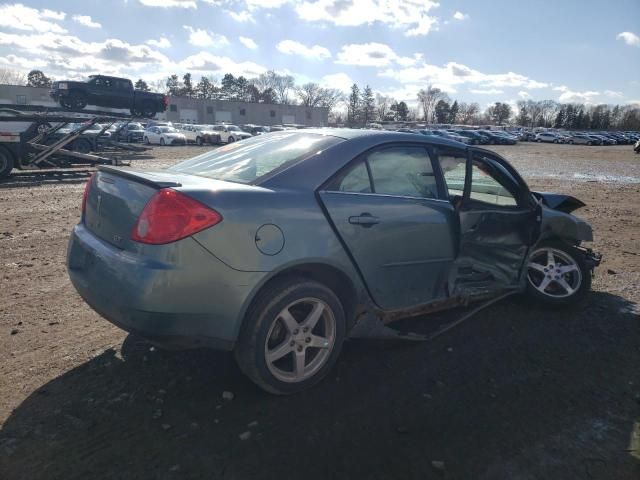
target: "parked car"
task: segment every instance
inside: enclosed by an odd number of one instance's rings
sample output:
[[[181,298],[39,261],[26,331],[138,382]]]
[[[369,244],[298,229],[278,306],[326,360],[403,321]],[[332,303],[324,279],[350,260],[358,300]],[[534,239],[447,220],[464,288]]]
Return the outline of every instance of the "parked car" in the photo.
[[[505,145],[514,145],[518,142],[515,139],[502,135],[497,131],[493,130],[479,130],[479,133],[488,137],[489,141],[487,142],[492,145],[494,144]]]
[[[520,134],[520,140],[523,141],[535,141],[536,137],[536,133],[529,131],[521,131]]]
[[[466,137],[471,139],[471,145],[484,144],[489,144],[489,138],[473,130],[466,130],[462,129],[460,130],[450,130],[455,134]]]
[[[251,134],[253,136],[269,133],[269,128],[264,126],[254,125],[243,125],[242,130],[246,132]]]
[[[119,140],[123,140],[130,143],[133,142],[142,142],[144,137],[145,128],[139,123],[135,122],[131,122],[126,124],[121,125],[119,129],[116,131],[116,135]]]
[[[540,143],[540,142],[549,143],[564,143],[564,139],[555,133],[551,132],[541,132],[536,135],[536,141]]]
[[[634,147],[634,151],[636,154],[640,154],[640,140],[639,140],[635,143]]]
[[[571,144],[579,144],[588,145],[590,146],[595,144],[593,139],[586,135],[580,134],[574,134],[569,138],[568,143]]]
[[[443,130],[432,130],[432,134],[440,137],[466,144],[471,144],[471,140],[470,138],[459,135]]]
[[[50,96],[65,109],[78,111],[90,105],[113,108],[124,108],[129,109],[132,115],[152,118],[156,113],[165,111],[168,104],[168,96],[134,89],[132,82],[128,79],[101,75],[91,75],[87,81],[57,81],[52,84]]]
[[[597,134],[591,134],[590,136],[594,137],[600,140],[602,145],[612,145],[616,143],[615,140],[612,139],[606,136],[601,135]]]
[[[179,131],[184,134],[187,142],[195,143],[200,146],[206,144],[221,144],[221,135],[214,130],[214,126],[206,125],[184,125]]]
[[[173,127],[165,126],[155,126],[145,130],[143,140],[144,144],[157,144],[162,146],[169,145],[186,145],[186,136]]]
[[[252,134],[244,131],[237,126],[233,125],[213,125],[212,130],[220,135],[221,142],[226,144],[252,137]]]
[[[600,257],[580,245],[593,239],[590,225],[569,213],[585,204],[570,196],[531,192],[516,170],[502,157],[490,151],[431,136],[348,129],[311,129],[271,133],[205,153],[165,170],[139,171],[102,165],[86,185],[80,223],[73,228],[66,260],[71,281],[84,300],[107,320],[160,346],[205,347],[233,350],[241,370],[259,386],[272,393],[291,394],[313,385],[329,372],[353,326],[372,315],[386,322],[443,308],[449,308],[515,291],[524,293],[534,303],[555,308],[580,303],[590,286],[592,272]]]

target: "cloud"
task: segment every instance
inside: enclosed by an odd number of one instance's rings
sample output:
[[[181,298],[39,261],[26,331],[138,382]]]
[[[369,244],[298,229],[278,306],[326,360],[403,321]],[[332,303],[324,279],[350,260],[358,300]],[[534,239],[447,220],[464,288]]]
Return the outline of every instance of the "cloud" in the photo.
[[[68,31],[56,23],[48,20],[63,20],[67,15],[63,12],[58,12],[47,9],[40,10],[33,8],[27,7],[21,4],[12,4],[0,5],[0,27],[18,30],[31,31],[42,33],[46,32],[61,33],[65,33]]]
[[[327,48],[317,45],[309,47],[299,42],[292,40],[283,40],[277,44],[276,48],[281,52],[288,55],[299,55],[308,58],[323,59],[331,57],[331,53]]]
[[[30,58],[20,57],[10,54],[5,57],[0,57],[0,65],[28,70],[36,68],[41,68],[46,65],[47,62],[45,60],[37,58]]]
[[[225,36],[206,31],[207,30],[194,28],[190,26],[185,25],[182,27],[189,32],[189,44],[200,47],[218,47],[228,45],[229,41]]]
[[[487,95],[494,95],[503,94],[504,92],[503,90],[495,89],[470,89],[469,91],[474,94]]]
[[[74,15],[72,18],[74,21],[80,24],[89,28],[101,28],[102,26],[101,24],[92,20],[91,16],[85,15]]]
[[[346,92],[350,90],[354,82],[346,73],[337,73],[323,76],[320,83],[322,87],[330,88],[334,88]]]
[[[173,8],[173,7],[182,8],[190,8],[197,9],[197,4],[195,0],[138,0],[143,5],[150,7]]]
[[[528,92],[524,91],[519,91],[517,95],[518,95],[519,98],[523,99],[527,99],[531,97],[531,96]]]
[[[171,46],[171,42],[165,37],[163,36],[158,39],[150,39],[145,42],[148,45],[158,48],[170,48]]]
[[[407,67],[414,65],[422,58],[421,54],[415,54],[414,57],[402,57],[396,54],[391,47],[385,44],[373,42],[372,43],[344,45],[341,50],[337,55],[336,63],[349,65],[377,67],[385,67],[395,62],[402,66]]]
[[[559,86],[553,87],[553,90],[561,92],[560,96],[558,97],[558,101],[564,103],[593,103],[596,97],[600,96],[600,92],[596,91],[585,91],[581,92],[575,91],[570,90],[566,85]]]
[[[431,84],[448,92],[454,92],[457,85],[468,84],[474,85],[481,89],[502,88],[508,87],[526,89],[549,88],[549,84],[531,79],[523,75],[512,72],[500,74],[487,74],[458,63],[450,62],[443,66],[439,66],[422,62],[412,67],[404,68],[389,68],[379,73],[380,76],[393,78],[402,83],[409,84]]]
[[[631,46],[640,47],[640,37],[637,35],[631,32],[622,32],[617,35],[616,39],[621,40],[623,40],[627,45]]]
[[[288,3],[292,0],[245,0],[246,5],[250,9],[259,9],[257,8],[272,9],[279,8]]]
[[[234,12],[236,11],[227,10],[227,11],[234,21],[241,22],[241,23],[248,22],[255,23],[255,20],[250,12],[245,10],[246,11]]]
[[[622,92],[609,90],[605,90],[603,94],[611,98],[623,98],[623,96],[624,96]]]
[[[216,74],[221,74],[230,73],[236,75],[241,75],[250,78],[265,72],[267,68],[252,62],[236,62],[230,58],[225,56],[216,56],[208,52],[200,52],[190,56],[179,62],[178,67],[184,71],[197,71],[210,72]]]
[[[437,24],[437,18],[428,14],[432,9],[438,7],[440,3],[430,0],[310,0],[297,4],[295,9],[299,17],[306,21],[313,22],[321,21],[331,23],[338,26],[353,26],[370,25],[376,23],[382,23],[394,28],[404,30],[405,36],[412,36],[427,35]]]
[[[457,11],[453,14],[453,18],[456,20],[462,21],[470,18],[468,14],[465,14],[459,11]]]
[[[239,40],[246,48],[253,50],[258,48],[258,46],[254,40],[250,38],[241,36],[240,35]]]

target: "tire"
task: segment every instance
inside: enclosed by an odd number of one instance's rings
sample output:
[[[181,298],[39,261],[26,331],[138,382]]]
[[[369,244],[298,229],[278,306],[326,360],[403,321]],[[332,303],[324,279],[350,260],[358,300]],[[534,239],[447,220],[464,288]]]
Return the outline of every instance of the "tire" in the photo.
[[[127,137],[127,143],[132,143],[133,141],[132,137],[133,136],[129,135]]]
[[[165,142],[164,138],[161,137],[160,142],[159,141],[160,146],[165,146]]]
[[[588,146],[592,146],[593,144],[593,142],[592,141],[588,141],[587,144]]]
[[[235,140],[233,136],[229,136],[231,137],[228,137],[228,139],[227,143],[233,143]]]
[[[540,139],[535,140],[539,143],[540,143],[543,141]]]
[[[527,283],[526,296],[534,303],[549,307],[565,307],[578,303],[591,288],[591,270],[586,265],[582,252],[578,249],[559,241],[547,241],[539,244],[532,252],[527,262]],[[543,281],[547,286],[542,291]],[[567,272],[557,270],[558,266]],[[553,256],[553,261],[549,255],[550,251]],[[570,287],[571,291],[567,290],[566,286]],[[533,268],[532,264],[537,264]]]
[[[495,145],[495,143],[496,143],[494,139],[490,139],[489,141],[489,145]]]
[[[72,147],[72,151],[79,153],[88,154],[91,152],[92,148],[91,144],[88,140],[84,139],[78,139],[73,142]]]
[[[147,136],[144,136],[143,139],[143,143],[146,145],[150,145],[150,142]]]
[[[86,97],[83,93],[75,92],[68,95],[67,101],[70,110],[81,110],[86,107],[87,103]]]
[[[198,136],[196,139],[196,143],[198,146],[202,146],[203,144],[202,138]]]
[[[9,150],[4,148],[0,146],[0,179],[6,178],[10,176],[11,172],[14,167],[15,161],[14,156]]]
[[[153,118],[156,114],[156,109],[153,102],[149,101],[144,101],[142,105],[141,116],[148,118]]]
[[[568,142],[571,146],[572,144],[573,146],[574,142],[573,140],[569,140],[569,142]]]
[[[474,138],[471,142],[472,145],[477,145],[478,143],[479,142],[475,139]]]
[[[259,293],[248,311],[241,329],[235,352],[236,360],[242,372],[261,388],[271,393],[283,395],[295,393],[311,387],[321,381],[335,364],[345,337],[345,314],[341,303],[333,291],[321,283],[300,277],[288,277],[270,284]],[[307,332],[303,323],[316,308],[322,308],[314,326]],[[272,362],[267,360],[267,352],[277,355]],[[282,316],[284,312],[290,313],[289,322],[285,322]],[[303,365],[295,362],[302,357]]]

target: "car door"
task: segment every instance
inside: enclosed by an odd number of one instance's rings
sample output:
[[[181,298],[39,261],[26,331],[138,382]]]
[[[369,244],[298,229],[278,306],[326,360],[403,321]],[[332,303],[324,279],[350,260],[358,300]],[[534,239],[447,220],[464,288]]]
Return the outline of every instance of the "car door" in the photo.
[[[434,151],[442,170],[451,201],[457,211],[459,244],[455,262],[449,281],[451,295],[471,296],[487,294],[518,287],[521,273],[529,248],[539,236],[540,208],[533,201],[526,185],[509,165],[487,152],[479,150],[467,151],[441,148]]]
[[[426,147],[418,144],[397,144],[374,149],[355,159],[342,171],[319,191],[319,196],[336,231],[353,260],[377,305],[386,310],[403,309],[446,297],[446,282],[454,257],[454,246],[452,224],[455,213],[453,207],[445,198],[444,184],[434,168]]]
[[[158,127],[151,127],[148,131],[147,136],[149,140],[149,142],[154,144],[159,143],[160,135],[160,133]]]

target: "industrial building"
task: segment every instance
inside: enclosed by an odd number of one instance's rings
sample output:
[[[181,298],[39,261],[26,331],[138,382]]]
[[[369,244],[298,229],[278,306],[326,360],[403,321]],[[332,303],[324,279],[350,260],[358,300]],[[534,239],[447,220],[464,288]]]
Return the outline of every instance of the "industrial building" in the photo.
[[[268,126],[273,125],[293,124],[319,127],[328,125],[328,109],[323,107],[309,107],[297,105],[283,105],[220,100],[212,100],[183,97],[170,97],[167,111],[157,115],[157,118],[174,122],[198,124],[212,124],[221,122],[241,125],[248,124],[264,125]],[[50,97],[48,88],[31,87],[12,85],[0,85],[0,104],[9,105],[26,105],[30,106],[59,107]],[[125,112],[124,110],[99,108],[105,110],[116,112]]]

